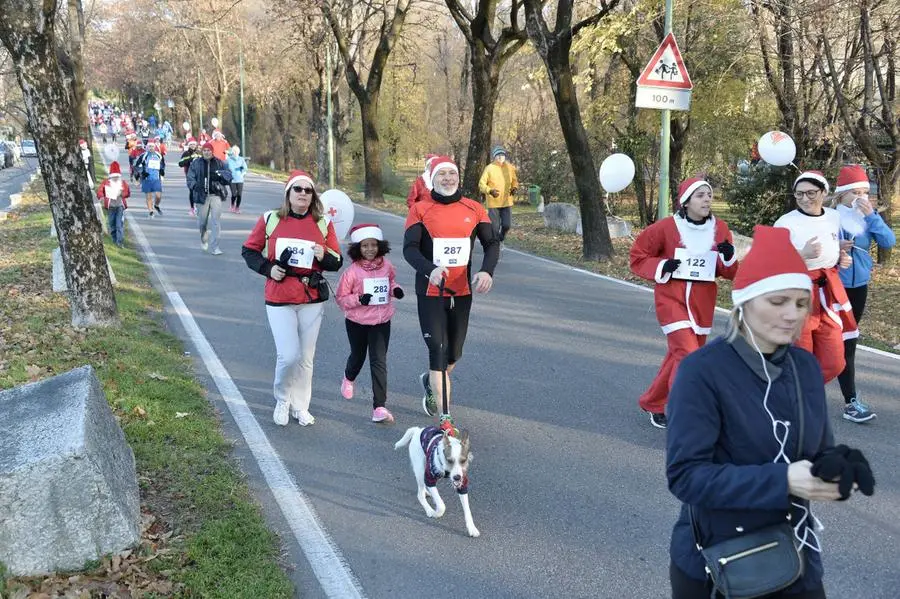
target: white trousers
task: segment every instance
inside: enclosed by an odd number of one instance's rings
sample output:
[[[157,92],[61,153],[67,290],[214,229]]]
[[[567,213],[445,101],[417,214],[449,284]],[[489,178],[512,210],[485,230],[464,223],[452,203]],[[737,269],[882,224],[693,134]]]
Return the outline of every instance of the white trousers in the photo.
[[[266,306],[268,320],[275,344],[277,353],[273,391],[276,401],[288,402],[293,411],[308,410],[311,401],[313,366],[316,344],[324,312],[324,303],[281,306]]]

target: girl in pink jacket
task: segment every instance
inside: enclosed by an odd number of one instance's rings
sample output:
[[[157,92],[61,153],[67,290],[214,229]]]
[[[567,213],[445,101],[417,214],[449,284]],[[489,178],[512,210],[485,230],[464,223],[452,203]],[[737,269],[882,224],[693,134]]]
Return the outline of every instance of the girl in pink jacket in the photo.
[[[340,278],[336,294],[336,300],[346,317],[345,323],[351,350],[341,385],[341,395],[348,400],[353,397],[355,380],[362,368],[368,352],[373,390],[373,422],[393,423],[394,418],[385,406],[387,389],[387,370],[386,357],[390,336],[390,321],[394,313],[393,298],[402,299],[405,293],[395,282],[395,267],[385,256],[390,250],[389,243],[385,241],[380,226],[373,224],[361,224],[350,230],[351,245],[346,252],[353,262]]]

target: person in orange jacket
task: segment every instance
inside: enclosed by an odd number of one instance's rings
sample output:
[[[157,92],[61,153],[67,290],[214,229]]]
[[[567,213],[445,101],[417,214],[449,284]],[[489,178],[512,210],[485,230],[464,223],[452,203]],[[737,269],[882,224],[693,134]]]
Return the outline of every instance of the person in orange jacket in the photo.
[[[658,221],[643,231],[636,239],[629,254],[632,273],[656,283],[654,293],[657,318],[667,339],[668,351],[654,381],[639,399],[639,408],[649,413],[652,426],[665,429],[667,425],[665,410],[669,392],[681,360],[690,353],[704,345],[712,327],[717,294],[716,277],[733,279],[738,267],[732,235],[726,223],[711,214],[712,186],[701,178],[690,178],[679,186],[679,203],[681,207],[676,214]]]
[[[116,246],[122,247],[124,243],[124,213],[127,208],[127,200],[130,196],[130,189],[127,183],[122,179],[120,165],[116,160],[109,165],[109,175],[97,189],[97,198],[103,203],[103,207],[107,210],[109,232]]]

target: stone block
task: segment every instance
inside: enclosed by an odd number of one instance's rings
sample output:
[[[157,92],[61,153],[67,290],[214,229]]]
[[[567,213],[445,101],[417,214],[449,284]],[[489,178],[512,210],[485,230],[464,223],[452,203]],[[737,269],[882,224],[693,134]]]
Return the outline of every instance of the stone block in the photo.
[[[608,228],[612,239],[627,237],[631,236],[632,227],[628,222],[621,218],[613,216],[607,216],[607,222]]]
[[[90,366],[84,366],[55,377],[0,392],[0,560],[14,576],[36,575],[83,568],[86,562],[136,546],[140,539],[140,512],[139,493],[133,453],[106,400],[99,381]]]
[[[555,202],[546,205],[543,214],[544,223],[546,227],[570,233],[576,233],[580,227],[580,214],[578,208],[572,204]]]
[[[21,203],[22,197],[20,193],[19,193],[9,195],[9,205],[11,208],[16,206]]]
[[[738,260],[743,260],[746,255],[749,251],[752,244],[752,238],[737,233],[733,233],[733,243],[735,247],[735,254]]]
[[[68,290],[64,267],[61,255],[61,251],[58,247],[53,250],[51,255],[52,263],[52,280],[54,292],[63,292]],[[112,285],[117,285],[117,281],[110,263],[106,258],[109,275]]]
[[[99,202],[94,202],[95,211],[100,222],[102,230],[104,234],[109,234],[108,221],[103,211],[103,205]]]

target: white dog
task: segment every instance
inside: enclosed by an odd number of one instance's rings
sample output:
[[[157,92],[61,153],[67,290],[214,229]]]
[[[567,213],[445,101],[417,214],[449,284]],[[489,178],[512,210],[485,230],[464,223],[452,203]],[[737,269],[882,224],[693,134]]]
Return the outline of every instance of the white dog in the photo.
[[[463,432],[461,440],[449,435],[437,427],[432,426],[427,428],[411,427],[395,445],[395,450],[408,445],[410,459],[418,487],[417,498],[430,518],[439,518],[445,513],[445,506],[435,485],[438,478],[449,478],[456,490],[461,502],[468,534],[472,537],[477,537],[481,534],[474,524],[468,501],[468,482],[467,471],[473,457],[469,450],[468,433]],[[426,489],[431,497],[435,507],[431,507],[426,499]]]

